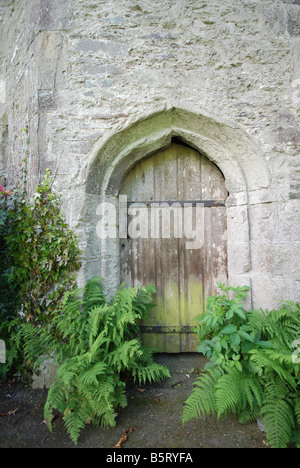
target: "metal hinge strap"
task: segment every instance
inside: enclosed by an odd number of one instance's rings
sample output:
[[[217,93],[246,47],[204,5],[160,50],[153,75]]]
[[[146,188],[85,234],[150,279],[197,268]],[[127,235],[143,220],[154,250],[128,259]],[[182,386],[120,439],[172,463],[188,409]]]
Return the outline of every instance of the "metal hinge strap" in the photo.
[[[158,333],[156,334],[165,333],[193,333],[195,327],[191,326],[161,326],[157,325],[159,326],[140,326],[140,331],[142,334],[149,333]]]
[[[174,208],[177,207],[202,207],[200,206],[207,207],[226,207],[226,200],[207,200],[185,201],[180,200],[178,201],[131,201],[127,203],[128,208],[134,204],[137,209],[141,204],[141,207],[161,208],[170,206]]]

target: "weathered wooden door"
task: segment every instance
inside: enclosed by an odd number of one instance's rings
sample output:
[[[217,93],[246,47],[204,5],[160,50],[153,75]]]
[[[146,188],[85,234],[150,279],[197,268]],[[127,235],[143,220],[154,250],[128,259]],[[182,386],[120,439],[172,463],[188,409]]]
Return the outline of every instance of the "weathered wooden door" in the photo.
[[[167,149],[159,152],[138,163],[126,176],[119,193],[128,197],[128,239],[120,239],[121,281],[130,286],[155,284],[157,288],[156,306],[147,320],[142,325],[144,345],[155,347],[160,352],[174,353],[196,351],[198,346],[197,336],[192,331],[195,321],[195,317],[204,312],[206,297],[216,291],[216,282],[227,282],[227,236],[226,209],[224,204],[227,194],[223,175],[215,165],[195,150],[182,144],[172,143]],[[197,229],[201,231],[201,236],[195,234]],[[192,238],[198,241],[189,242]],[[194,206],[200,207],[197,211]]]

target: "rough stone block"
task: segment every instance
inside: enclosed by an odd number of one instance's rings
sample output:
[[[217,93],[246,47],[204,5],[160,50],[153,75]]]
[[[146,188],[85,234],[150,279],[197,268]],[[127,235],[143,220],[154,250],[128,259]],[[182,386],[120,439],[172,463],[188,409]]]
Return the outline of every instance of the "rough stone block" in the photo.
[[[276,233],[276,224],[277,208],[277,204],[268,203],[268,204],[253,205],[249,207],[250,231],[250,236],[251,240],[257,240],[269,242],[273,241],[275,237]]]
[[[270,310],[280,308],[282,304],[282,301],[289,300],[299,300],[299,284],[298,289],[294,287],[296,282],[292,279],[287,277],[277,276],[272,277],[261,275],[252,275],[252,285],[253,307],[258,308],[268,309]]]
[[[241,206],[235,206],[227,208],[227,213],[228,235],[228,242],[233,244],[238,243],[243,243],[241,242],[247,243],[249,240],[249,227],[248,210],[246,205]]]
[[[125,44],[101,41],[97,41],[89,38],[83,38],[79,40],[79,41],[76,47],[77,50],[86,53],[95,53],[100,52],[101,54],[113,57],[123,56],[127,54],[128,50],[128,46]]]
[[[57,373],[58,367],[58,366],[52,359],[48,359],[41,365],[38,373],[33,375],[33,381],[32,385],[33,389],[49,389],[52,384],[53,383]]]
[[[63,2],[59,0],[41,0],[40,13],[40,21],[39,25],[42,30],[53,30],[66,29],[70,28],[72,20],[72,0],[63,0]]]
[[[34,79],[36,87],[43,90],[60,88],[64,89],[68,88],[68,78],[67,74],[68,70],[68,59],[66,55],[64,40],[64,36],[61,32],[55,31],[42,31],[37,37],[33,43],[32,47],[34,55],[36,58],[33,64]]]
[[[274,244],[258,241],[251,241],[251,265],[252,271],[262,274],[267,274],[271,275],[273,271],[274,255]]]
[[[286,242],[287,244],[293,242],[299,242],[300,226],[300,200],[290,200],[290,202],[278,206],[278,216],[276,228],[276,235],[275,237],[278,242]]]
[[[56,110],[58,106],[58,95],[55,91],[51,90],[40,90],[38,93],[38,99],[40,111],[47,112]]]
[[[250,259],[249,242],[238,242],[234,243],[230,242],[232,243],[228,243],[228,267],[229,271],[234,271],[236,275],[244,274],[250,271],[251,265]]]
[[[5,104],[6,102],[6,85],[5,80],[1,79],[0,80],[0,104]]]

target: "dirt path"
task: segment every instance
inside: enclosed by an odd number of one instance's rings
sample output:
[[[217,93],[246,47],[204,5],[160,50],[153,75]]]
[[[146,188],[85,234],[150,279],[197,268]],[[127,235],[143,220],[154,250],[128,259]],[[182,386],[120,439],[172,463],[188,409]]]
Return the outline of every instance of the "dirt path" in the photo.
[[[235,418],[231,417],[219,421],[214,417],[205,418],[192,421],[182,427],[181,421],[183,404],[191,392],[193,382],[197,374],[191,370],[203,368],[204,360],[198,355],[162,355],[157,357],[158,361],[168,364],[172,374],[172,378],[160,384],[151,386],[147,385],[142,387],[143,392],[138,391],[139,386],[133,385],[128,388],[128,407],[120,411],[117,420],[117,427],[113,429],[103,429],[88,426],[82,431],[77,448],[113,448],[120,440],[124,431],[133,428],[127,435],[127,440],[123,443],[124,448],[255,448],[266,448],[265,435],[258,430],[256,423],[244,425],[239,424]],[[47,427],[43,422],[43,408],[47,395],[47,390],[34,390],[30,388],[25,388],[19,384],[10,385],[6,382],[0,382],[0,448],[70,448],[74,447],[64,428],[61,418],[57,417],[53,423],[53,433],[49,432]],[[10,411],[14,414],[7,415]]]

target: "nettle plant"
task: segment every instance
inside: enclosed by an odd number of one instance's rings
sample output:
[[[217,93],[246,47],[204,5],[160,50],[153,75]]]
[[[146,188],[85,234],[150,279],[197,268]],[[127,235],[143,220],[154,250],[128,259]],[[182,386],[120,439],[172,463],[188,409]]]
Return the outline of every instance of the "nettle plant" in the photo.
[[[241,361],[241,354],[247,352],[252,346],[254,342],[254,338],[250,334],[251,330],[246,319],[246,313],[243,303],[248,294],[250,288],[246,286],[236,287],[228,287],[224,284],[218,283],[219,288],[223,294],[209,297],[207,303],[206,313],[199,317],[199,325],[195,328],[199,335],[200,345],[197,351],[207,356],[210,360],[206,366],[206,368],[212,367],[218,365],[232,367],[242,370]],[[258,339],[257,344],[264,345],[268,344]],[[230,294],[233,294],[233,298],[230,298]]]

